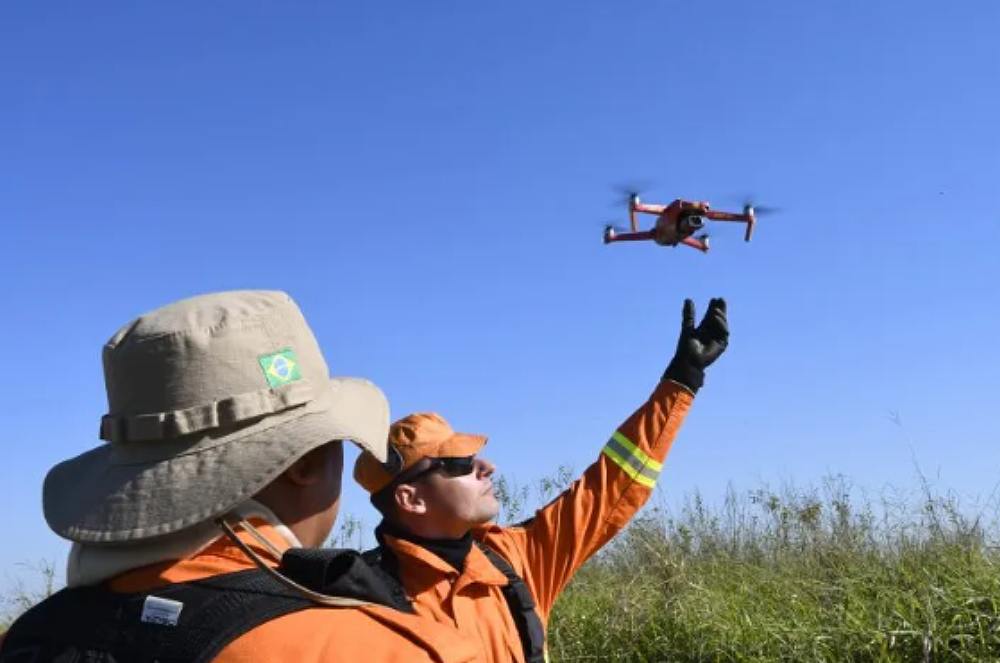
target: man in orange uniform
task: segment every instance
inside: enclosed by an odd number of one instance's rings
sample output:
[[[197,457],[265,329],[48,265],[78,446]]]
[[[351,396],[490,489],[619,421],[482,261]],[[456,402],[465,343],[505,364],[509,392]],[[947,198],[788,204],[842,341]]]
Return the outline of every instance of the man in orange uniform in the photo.
[[[366,554],[369,563],[397,582],[418,613],[455,628],[480,643],[488,661],[545,661],[544,631],[553,604],[576,570],[627,523],[650,496],[664,459],[698,389],[702,386],[704,369],[721,355],[728,343],[726,308],[723,299],[713,299],[704,320],[696,327],[693,301],[684,302],[682,327],[676,353],[651,397],[616,430],[593,465],[565,492],[526,522],[509,528],[491,524],[500,508],[492,489],[493,464],[477,455],[487,438],[454,432],[437,414],[413,414],[390,427],[390,462],[382,463],[371,453],[362,453],[355,466],[354,478],[371,493],[372,501],[385,518],[375,532],[380,546]]]
[[[281,292],[228,292],[191,298],[153,311],[124,326],[103,348],[109,411],[101,422],[102,445],[54,467],[46,478],[43,497],[45,517],[56,533],[72,541],[66,589],[41,602],[16,621],[1,644],[0,663],[43,663],[51,661],[131,662],[368,661],[430,661],[462,663],[479,659],[478,647],[451,628],[414,614],[397,602],[354,552],[316,550],[328,537],[339,509],[344,439],[351,439],[375,458],[385,458],[389,407],[379,388],[362,379],[331,377],[319,346],[294,301]]]

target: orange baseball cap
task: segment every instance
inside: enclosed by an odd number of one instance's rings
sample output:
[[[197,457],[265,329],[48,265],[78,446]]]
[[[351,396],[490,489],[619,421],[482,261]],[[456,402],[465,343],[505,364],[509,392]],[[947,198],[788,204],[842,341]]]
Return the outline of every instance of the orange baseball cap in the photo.
[[[416,464],[421,458],[460,457],[475,455],[489,439],[485,436],[455,432],[444,418],[435,413],[415,413],[398,420],[390,426],[388,441],[390,462],[395,451],[400,462],[395,473],[390,472],[386,464],[381,463],[369,451],[364,451],[357,459],[353,474],[355,480],[372,495],[388,485],[394,477]]]

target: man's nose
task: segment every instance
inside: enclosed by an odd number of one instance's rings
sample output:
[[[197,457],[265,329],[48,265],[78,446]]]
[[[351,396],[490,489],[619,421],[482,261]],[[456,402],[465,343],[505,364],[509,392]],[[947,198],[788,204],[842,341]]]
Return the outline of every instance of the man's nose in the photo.
[[[477,477],[482,478],[490,477],[496,470],[495,466],[488,460],[484,458],[477,458],[477,469],[476,467]]]

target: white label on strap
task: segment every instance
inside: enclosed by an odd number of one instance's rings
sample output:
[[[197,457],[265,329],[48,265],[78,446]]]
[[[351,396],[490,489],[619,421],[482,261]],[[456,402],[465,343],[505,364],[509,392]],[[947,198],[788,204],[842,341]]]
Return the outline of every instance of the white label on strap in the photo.
[[[183,602],[181,602],[150,595],[145,599],[141,616],[141,621],[145,623],[152,623],[167,626],[176,626],[183,607]]]

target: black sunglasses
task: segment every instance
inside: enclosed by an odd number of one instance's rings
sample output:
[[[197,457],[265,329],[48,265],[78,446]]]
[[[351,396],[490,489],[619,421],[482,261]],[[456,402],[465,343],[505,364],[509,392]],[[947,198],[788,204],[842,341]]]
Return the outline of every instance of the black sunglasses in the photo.
[[[467,456],[463,457],[431,457],[429,466],[414,472],[405,472],[396,477],[392,482],[396,485],[414,482],[435,471],[440,470],[448,477],[455,478],[471,474],[476,468],[476,456]]]

